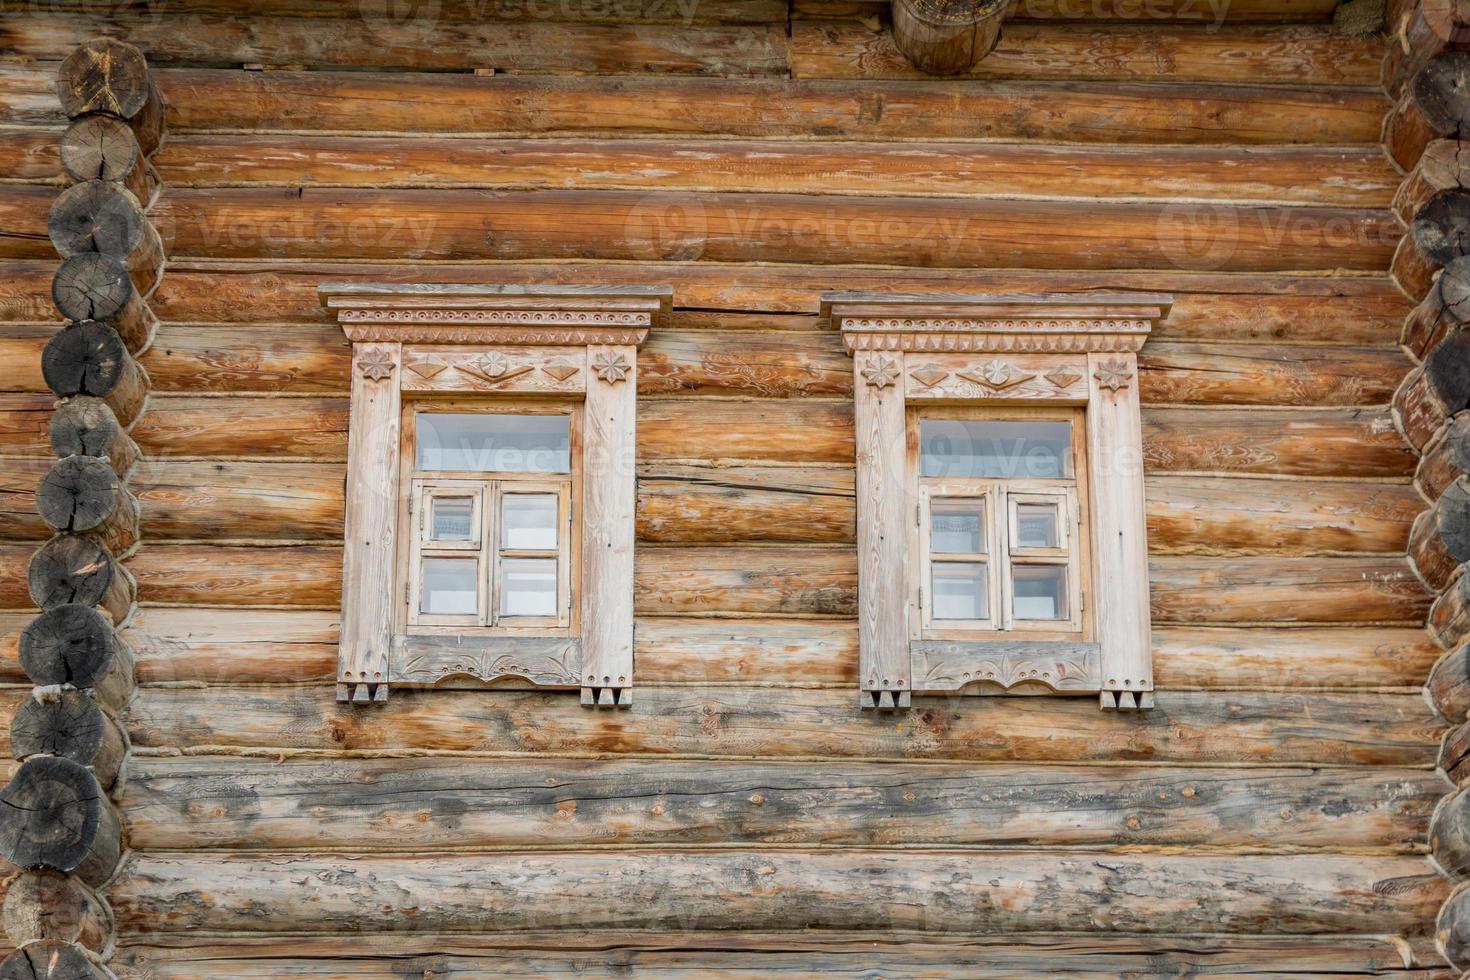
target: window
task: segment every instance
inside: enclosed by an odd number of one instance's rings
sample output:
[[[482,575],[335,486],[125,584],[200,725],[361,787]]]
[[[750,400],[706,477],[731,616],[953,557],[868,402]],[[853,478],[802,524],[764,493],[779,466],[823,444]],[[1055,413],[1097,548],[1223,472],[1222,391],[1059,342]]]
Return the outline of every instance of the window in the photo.
[[[920,635],[927,639],[962,639],[975,632],[1075,635],[1083,632],[1084,593],[1080,565],[1082,535],[1078,472],[1086,474],[1084,428],[1077,413],[1019,415],[911,410],[910,427],[916,427],[919,447],[916,494],[919,504],[919,553],[916,559]]]
[[[822,305],[854,359],[859,573],[860,702],[864,708],[897,709],[922,694],[1096,693],[1103,708],[1151,708],[1153,689],[1136,352],[1170,305],[1169,297],[1121,295],[1067,297],[903,296],[827,294]]]
[[[628,707],[633,678],[634,441],[637,349],[672,299],[668,288],[336,285],[319,289],[353,345],[342,614],[337,697],[357,704],[385,701],[392,686],[429,687],[448,681],[578,690],[585,706]]]

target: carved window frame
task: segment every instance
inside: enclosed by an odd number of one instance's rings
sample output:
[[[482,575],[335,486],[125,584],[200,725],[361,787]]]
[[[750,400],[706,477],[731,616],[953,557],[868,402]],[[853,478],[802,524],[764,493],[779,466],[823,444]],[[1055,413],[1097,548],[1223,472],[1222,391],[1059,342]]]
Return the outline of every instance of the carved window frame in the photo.
[[[501,682],[510,686],[578,690],[584,706],[630,706],[633,681],[633,571],[636,493],[634,466],[638,348],[671,308],[669,287],[422,285],[331,283],[318,287],[323,305],[334,313],[352,347],[342,611],[337,700],[358,703],[386,702],[390,688]],[[580,594],[569,628],[543,631],[563,634],[514,636],[468,627],[458,631],[408,629],[404,594],[411,581],[414,470],[404,455],[413,451],[406,416],[415,404],[507,410],[550,402],[580,405],[580,454],[573,444],[576,516],[573,530]]]
[[[900,295],[831,292],[822,297],[822,311],[853,358],[859,579],[860,705],[866,709],[910,708],[914,694],[1097,694],[1102,709],[1148,709],[1154,703],[1137,352],[1171,307],[1173,297],[1150,294],[1107,294],[1072,296]],[[1078,583],[1087,604],[1083,639],[1031,639],[1020,633],[973,633],[961,640],[923,638],[917,579],[922,571],[916,411],[927,406],[1003,414],[1022,406],[1080,409],[1086,435],[1077,492],[1083,520]]]

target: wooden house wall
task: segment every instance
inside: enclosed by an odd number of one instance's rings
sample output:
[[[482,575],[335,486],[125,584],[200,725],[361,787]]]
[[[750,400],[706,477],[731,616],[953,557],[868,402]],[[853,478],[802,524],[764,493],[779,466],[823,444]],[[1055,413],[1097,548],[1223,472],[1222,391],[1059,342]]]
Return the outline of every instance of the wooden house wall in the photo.
[[[147,51],[170,109],[158,222],[173,255],[153,307],[165,322],[143,361],[153,388],[136,429],[145,546],[130,564],[144,609],[128,632],[143,683],[125,717],[134,750],[121,800],[133,854],[106,893],[117,915],[120,973],[147,978],[546,975],[613,965],[663,974],[1113,975],[1131,970],[1442,976],[1426,934],[1448,888],[1424,857],[1429,812],[1447,789],[1433,764],[1443,726],[1419,691],[1438,652],[1422,628],[1429,598],[1403,557],[1410,523],[1424,506],[1387,402],[1411,364],[1396,342],[1409,303],[1385,276],[1400,229],[1388,209],[1400,179],[1379,148],[1382,40],[1334,33],[1330,0],[1028,2],[975,80],[919,79],[875,27],[883,6],[854,0],[726,0],[444,4],[438,19],[385,26],[350,2],[262,3],[241,18],[222,0],[95,8],[57,0],[0,21],[0,610],[0,704],[8,713],[29,691],[14,654],[26,613],[25,562],[45,532],[33,508],[52,400],[39,376],[39,350],[55,328],[45,216],[58,184],[54,62],[95,33],[122,35]],[[676,311],[639,356],[636,701],[631,712],[590,712],[565,695],[518,691],[402,693],[366,711],[333,701],[347,416],[347,345],[315,299],[319,281],[629,282],[673,285]],[[857,711],[851,366],[815,313],[821,290],[965,291],[1138,290],[1174,292],[1175,311],[1141,355],[1158,708],[1136,715],[1100,712],[1091,698],[926,698],[906,715]]]

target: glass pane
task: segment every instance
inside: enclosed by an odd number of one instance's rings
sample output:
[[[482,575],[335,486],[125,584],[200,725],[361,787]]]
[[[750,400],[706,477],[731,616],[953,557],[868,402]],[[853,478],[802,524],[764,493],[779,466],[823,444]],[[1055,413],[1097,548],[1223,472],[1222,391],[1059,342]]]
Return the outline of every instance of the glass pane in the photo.
[[[508,494],[502,496],[502,548],[516,550],[555,550],[558,544],[557,525],[557,497],[553,494]]]
[[[420,611],[427,614],[454,615],[474,615],[477,611],[478,586],[477,561],[472,558],[425,558],[423,564]]]
[[[931,546],[934,554],[978,554],[986,551],[984,528],[984,501],[980,499],[957,499],[933,498],[931,502]]]
[[[988,582],[987,565],[980,563],[963,563],[937,562],[932,564],[932,620],[981,620],[989,618],[988,603]]]
[[[473,497],[433,497],[431,501],[431,539],[437,541],[474,541],[476,536],[472,521],[473,513]]]
[[[1065,420],[1045,421],[925,419],[921,422],[921,475],[926,477],[1051,479],[1072,477],[1071,423]]]
[[[1047,503],[1018,503],[1016,507],[1017,535],[1016,547],[1027,548],[1060,548],[1057,505]]]
[[[1066,591],[1066,568],[1059,565],[1015,565],[1012,571],[1013,595],[1013,616],[1018,619],[1033,620],[1056,620],[1069,618]]]
[[[505,559],[502,568],[503,575],[501,610],[502,616],[536,616],[551,617],[557,615],[557,560],[539,559]]]
[[[525,415],[421,412],[416,414],[417,469],[434,471],[565,473],[570,471],[570,418],[565,415]]]

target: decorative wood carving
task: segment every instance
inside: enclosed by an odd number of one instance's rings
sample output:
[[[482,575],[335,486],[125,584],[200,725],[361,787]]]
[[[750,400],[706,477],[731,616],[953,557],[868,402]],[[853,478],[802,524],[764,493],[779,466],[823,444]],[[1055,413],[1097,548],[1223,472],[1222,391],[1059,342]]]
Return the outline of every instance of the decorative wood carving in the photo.
[[[912,694],[947,692],[996,693],[1015,688],[1098,694],[1104,707],[1151,707],[1153,691],[1136,354],[1157,322],[1166,316],[1173,299],[1162,295],[1008,296],[889,296],[867,293],[836,293],[823,296],[822,312],[843,335],[845,348],[854,356],[859,568],[860,703],[865,707],[903,707]],[[1085,407],[1093,581],[1109,583],[1087,611],[1094,640],[1018,643],[1011,640],[957,642],[919,639],[909,626],[921,620],[913,604],[914,505],[907,498],[907,402],[1050,404]]]
[[[633,632],[632,565],[636,493],[633,464],[637,348],[671,304],[671,289],[658,287],[418,285],[345,284],[322,284],[321,302],[335,313],[354,350],[343,607],[338,698],[357,702],[386,700],[391,684],[431,686],[453,676],[492,682],[508,678],[538,686],[580,689],[584,705],[626,706],[631,703]],[[519,636],[413,631],[395,633],[393,611],[408,574],[397,562],[401,484],[399,423],[402,399],[431,392],[506,398],[548,394],[584,400],[581,576],[582,636]]]

